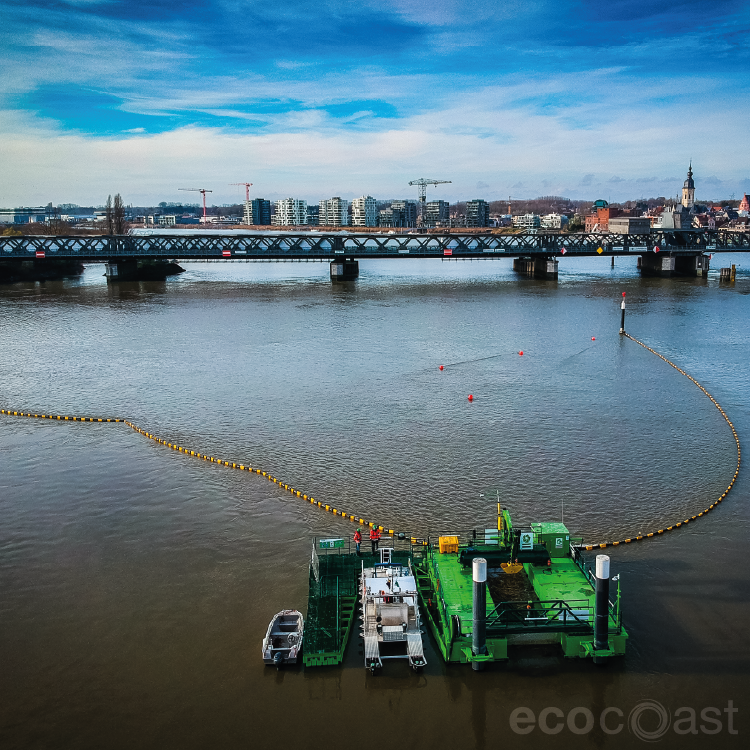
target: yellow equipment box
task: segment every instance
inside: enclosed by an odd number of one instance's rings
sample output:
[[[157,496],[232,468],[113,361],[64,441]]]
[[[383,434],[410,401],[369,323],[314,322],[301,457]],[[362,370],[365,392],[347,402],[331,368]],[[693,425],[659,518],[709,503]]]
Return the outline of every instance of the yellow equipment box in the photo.
[[[439,547],[440,553],[458,553],[459,545],[458,536],[439,536]]]

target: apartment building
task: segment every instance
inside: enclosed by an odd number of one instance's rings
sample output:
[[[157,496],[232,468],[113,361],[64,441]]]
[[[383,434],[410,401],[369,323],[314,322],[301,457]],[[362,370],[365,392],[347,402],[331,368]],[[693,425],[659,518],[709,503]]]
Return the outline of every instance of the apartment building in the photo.
[[[319,201],[319,222],[320,226],[349,226],[348,205],[348,201],[336,196],[331,198]]]
[[[489,224],[489,205],[484,199],[475,199],[467,202],[466,207],[466,227],[487,227]]]
[[[412,227],[416,227],[417,221],[417,206],[415,202],[409,201],[393,201],[390,208],[393,212],[394,221],[393,226]],[[395,223],[400,219],[397,219],[397,214],[400,218],[401,223]]]
[[[549,229],[561,229],[568,224],[568,217],[554,212],[541,217],[541,227]]]
[[[249,225],[259,225],[266,226],[271,224],[271,205],[269,200],[258,198],[251,201],[246,201],[244,206],[243,223]]]
[[[426,202],[423,223],[427,227],[431,227],[448,226],[450,222],[449,205],[448,201],[439,200]]]
[[[299,226],[306,225],[307,213],[307,201],[298,199],[289,198],[279,200],[275,202],[275,210],[271,224],[281,226]]]
[[[363,196],[352,201],[352,225],[372,227],[377,226],[378,216],[377,201],[371,196]]]
[[[527,229],[539,228],[541,225],[541,216],[531,213],[523,215],[514,215],[512,218],[512,223],[513,227]]]

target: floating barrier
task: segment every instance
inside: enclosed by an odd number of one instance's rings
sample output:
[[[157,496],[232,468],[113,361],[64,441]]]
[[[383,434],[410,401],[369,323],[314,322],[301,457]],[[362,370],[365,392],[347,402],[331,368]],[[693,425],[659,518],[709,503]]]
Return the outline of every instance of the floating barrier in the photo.
[[[621,334],[657,356],[691,381],[705,394],[719,411],[731,430],[737,447],[737,467],[727,487],[715,501],[702,511],[672,525],[643,534],[615,541],[607,541],[589,545],[580,545],[579,549],[591,550],[617,546],[647,539],[651,539],[680,528],[706,515],[725,499],[733,487],[737,479],[741,463],[741,448],[739,438],[733,424],[721,406],[707,390],[694,378],[674,363],[652,348],[622,330]]]
[[[60,421],[107,423],[123,423],[139,434],[159,444],[179,453],[236,470],[249,472],[265,478],[291,494],[323,510],[348,521],[372,528],[377,528],[382,532],[386,531],[391,535],[398,533],[393,529],[387,529],[383,526],[317,500],[303,491],[294,488],[268,472],[250,465],[212,456],[159,437],[124,418],[114,418],[41,414],[8,409],[0,409],[0,414],[22,417]],[[426,540],[411,536],[405,535],[414,544],[422,543],[426,544]]]
[[[113,418],[41,414],[0,408],[0,413],[6,415],[50,420],[95,423],[123,423],[139,434],[174,451],[212,463],[236,470],[245,471],[264,477],[289,493],[323,510],[350,522],[371,528],[376,528],[391,535],[397,533],[393,528],[389,528],[332,506],[316,499],[310,495],[292,487],[270,473],[246,464],[215,457],[177,444],[159,437],[124,418]],[[667,527],[616,541],[606,541],[589,545],[580,545],[579,549],[591,550],[608,548],[656,537],[680,528],[706,515],[725,499],[735,484],[741,464],[741,448],[739,438],[733,424],[721,406],[701,384],[677,365],[650,347],[628,334],[623,332],[625,336],[657,356],[690,380],[711,400],[729,425],[737,446],[737,466],[733,476],[726,489],[715,501],[701,512]],[[408,534],[404,534],[412,543],[426,545],[428,540]],[[473,396],[469,395],[469,400],[473,400]]]

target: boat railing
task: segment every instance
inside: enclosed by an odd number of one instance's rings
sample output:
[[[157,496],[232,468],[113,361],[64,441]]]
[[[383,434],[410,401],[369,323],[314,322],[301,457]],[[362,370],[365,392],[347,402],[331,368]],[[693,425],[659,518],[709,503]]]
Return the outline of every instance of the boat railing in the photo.
[[[580,549],[582,539],[571,539],[571,554],[574,561],[594,590],[596,589],[596,578],[593,571],[595,564],[595,557],[591,557],[585,558]],[[609,604],[610,616],[614,619],[617,624],[618,630],[622,628],[621,617],[621,596],[619,580],[619,574],[611,580],[617,582],[617,588],[614,601],[609,600]],[[574,549],[574,544],[579,546]]]
[[[554,600],[526,602],[522,601],[501,602],[488,614],[486,622],[488,633],[492,630],[504,630],[509,628],[538,629],[584,629],[589,630],[593,628],[594,611],[589,600]]]
[[[507,528],[503,530],[489,528],[477,528],[457,530],[445,530],[438,533],[434,533],[430,532],[425,538],[428,545],[437,544],[437,540],[442,536],[452,536],[458,538],[459,546],[464,547],[476,545],[496,546],[500,546],[505,539],[508,533]]]

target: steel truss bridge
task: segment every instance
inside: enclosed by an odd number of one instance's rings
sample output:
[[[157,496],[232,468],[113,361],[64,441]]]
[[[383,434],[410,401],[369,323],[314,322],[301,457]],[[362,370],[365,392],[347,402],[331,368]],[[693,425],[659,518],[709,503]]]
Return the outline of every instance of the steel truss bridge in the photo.
[[[580,256],[645,254],[654,252],[687,255],[715,252],[746,252],[750,250],[750,232],[654,230],[649,235],[628,235],[595,233],[563,234],[529,232],[516,234],[347,234],[307,232],[293,233],[288,232],[226,235],[203,233],[187,235],[47,236],[0,236],[0,261],[51,259],[77,259],[83,262],[104,262],[129,259],[156,260],[258,260],[289,261],[409,257],[455,259],[506,257]]]

